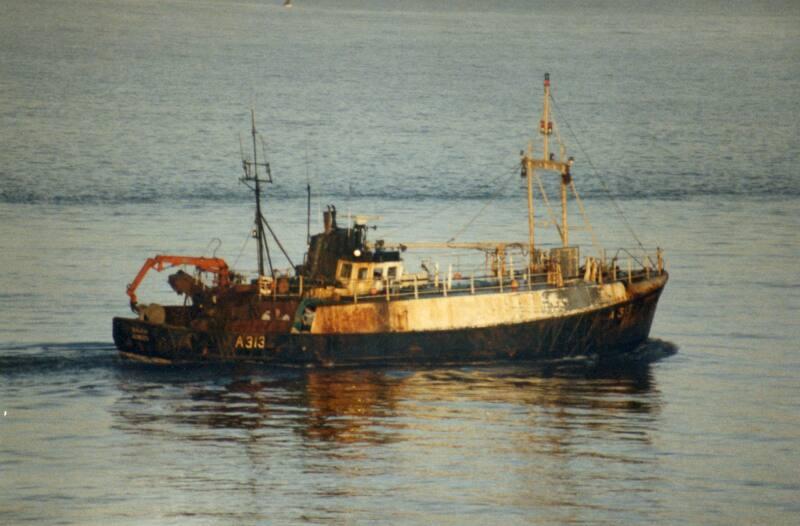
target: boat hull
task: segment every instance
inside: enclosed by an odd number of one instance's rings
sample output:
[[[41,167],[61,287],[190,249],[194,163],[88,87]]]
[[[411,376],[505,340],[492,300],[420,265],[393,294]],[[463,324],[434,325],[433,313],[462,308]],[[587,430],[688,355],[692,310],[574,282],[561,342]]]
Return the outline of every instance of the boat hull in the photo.
[[[666,282],[665,274],[662,278],[628,295],[623,301],[581,309],[574,312],[524,322],[452,329],[393,332],[315,334],[310,332],[272,333],[243,335],[223,330],[196,331],[185,327],[155,324],[137,319],[113,318],[114,340],[123,357],[150,363],[255,362],[284,366],[358,366],[371,365],[473,363],[505,361],[544,361],[581,357],[610,358],[629,352],[647,339],[660,295]]]

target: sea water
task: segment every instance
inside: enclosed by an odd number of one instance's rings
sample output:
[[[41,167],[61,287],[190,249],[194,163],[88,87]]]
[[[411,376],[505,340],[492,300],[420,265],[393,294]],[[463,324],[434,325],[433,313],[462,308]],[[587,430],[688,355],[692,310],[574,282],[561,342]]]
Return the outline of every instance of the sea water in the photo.
[[[0,522],[7,524],[404,524],[792,524],[800,514],[800,286],[800,180],[798,172],[800,95],[800,11],[792,2],[424,2],[298,1],[288,10],[278,1],[5,1],[0,9]],[[527,213],[518,155],[537,134],[544,72],[551,73],[556,126],[570,156],[592,232],[570,199],[575,241],[639,249],[663,247],[670,276],[650,336],[635,361],[610,368],[505,366],[276,371],[257,367],[165,369],[130,366],[117,358],[111,337],[111,317],[129,314],[125,289],[146,257],[159,253],[219,255],[247,272],[255,268],[252,195],[239,183],[242,149],[248,157],[252,108],[274,179],[265,198],[266,215],[295,264],[302,260],[306,236],[306,183],[312,186],[312,230],[327,204],[338,206],[340,224],[357,213],[378,216],[372,238],[399,241],[525,240]],[[139,292],[144,301],[175,302],[162,274],[153,273]],[[553,229],[540,228],[536,237],[544,245],[555,243]],[[276,267],[291,265],[272,245]],[[545,206],[537,201],[537,220],[549,220]]]

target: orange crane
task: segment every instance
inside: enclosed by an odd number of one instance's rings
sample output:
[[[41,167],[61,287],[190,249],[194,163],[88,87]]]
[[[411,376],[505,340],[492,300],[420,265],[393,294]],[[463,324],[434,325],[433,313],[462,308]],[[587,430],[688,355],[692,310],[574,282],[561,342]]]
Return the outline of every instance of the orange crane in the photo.
[[[139,271],[132,283],[127,286],[127,293],[130,299],[132,309],[136,306],[137,302],[136,290],[143,280],[148,271],[153,268],[159,272],[167,268],[183,265],[191,265],[203,272],[209,272],[215,274],[215,278],[214,282],[215,286],[220,286],[224,287],[229,285],[231,281],[231,277],[228,265],[223,259],[215,258],[168,255],[156,255],[155,257],[147,259]]]

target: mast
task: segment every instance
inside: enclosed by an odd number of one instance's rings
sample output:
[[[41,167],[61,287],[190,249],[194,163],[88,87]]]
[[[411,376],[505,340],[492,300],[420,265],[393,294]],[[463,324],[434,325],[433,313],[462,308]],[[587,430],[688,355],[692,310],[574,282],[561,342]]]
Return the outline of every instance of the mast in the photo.
[[[545,73],[544,86],[544,91],[543,114],[540,124],[540,132],[543,136],[543,158],[551,160],[554,159],[549,150],[549,137],[552,133],[553,129],[553,125],[550,115],[550,84],[549,73]],[[569,180],[562,175],[560,189],[562,220],[561,236],[563,246],[567,247],[569,236],[567,218],[567,187]]]
[[[563,246],[567,246],[569,242],[567,215],[567,187],[571,181],[570,167],[573,163],[572,157],[565,161],[563,147],[561,153],[561,160],[555,160],[555,154],[550,153],[549,138],[553,131],[553,124],[550,114],[550,80],[549,73],[545,73],[544,80],[544,96],[542,117],[539,124],[539,132],[542,137],[543,147],[543,156],[539,158],[533,158],[533,147],[529,145],[527,154],[522,157],[523,175],[527,180],[529,239],[530,266],[535,265],[535,257],[534,232],[535,228],[534,207],[532,193],[532,182],[536,169],[559,172],[561,176],[561,203],[562,213],[560,234]]]
[[[553,160],[553,157],[549,150],[549,139],[553,129],[553,124],[550,115],[550,82],[549,73],[545,73],[544,84],[544,90],[543,113],[540,123],[540,133],[543,137],[543,159]],[[568,180],[561,176],[560,192],[562,219],[561,237],[563,246],[567,247],[568,243],[567,204],[567,188]]]
[[[255,229],[254,236],[257,241],[258,270],[259,276],[265,276],[265,258],[270,268],[270,275],[273,271],[273,268],[266,237],[266,233],[264,229],[266,222],[262,212],[261,201],[261,183],[271,183],[272,181],[269,164],[265,162],[258,163],[257,150],[257,131],[255,125],[254,109],[251,109],[251,130],[253,150],[253,162],[242,159],[244,173],[244,177],[240,180],[245,183],[254,183],[254,186],[251,187],[254,193],[256,208],[255,209]],[[265,171],[265,179],[259,178],[258,168],[260,165]]]
[[[543,159],[550,159],[549,144],[549,136],[552,132],[552,123],[550,119],[549,103],[550,91],[550,82],[549,73],[545,73],[544,80],[544,89],[543,112],[542,118],[540,121],[540,133],[543,137]]]
[[[535,264],[535,254],[534,233],[535,227],[534,216],[533,183],[534,170],[531,156],[533,152],[532,141],[528,146],[528,153],[522,158],[525,166],[525,174],[527,181],[527,194],[528,216],[529,240],[529,268],[532,270]]]
[[[259,276],[264,276],[264,259],[263,255],[265,243],[265,238],[264,234],[261,207],[260,181],[258,177],[258,171],[257,148],[256,139],[257,133],[255,125],[254,110],[251,108],[251,128],[253,148],[253,158],[255,190],[256,206],[255,220],[257,236],[258,254],[258,268]]]
[[[266,236],[267,230],[292,268],[296,268],[290,257],[262,213],[261,200],[261,183],[273,183],[269,162],[258,162],[257,153],[257,134],[255,123],[254,110],[251,108],[251,116],[253,151],[253,161],[242,160],[245,175],[240,180],[253,190],[256,204],[254,237],[256,237],[258,246],[258,270],[259,276],[265,276],[264,262],[265,258],[269,267],[270,275],[274,277],[275,273]],[[259,177],[258,166],[264,168],[265,173],[263,179]],[[262,153],[264,150],[264,145],[262,139]],[[254,182],[252,187],[247,183]]]

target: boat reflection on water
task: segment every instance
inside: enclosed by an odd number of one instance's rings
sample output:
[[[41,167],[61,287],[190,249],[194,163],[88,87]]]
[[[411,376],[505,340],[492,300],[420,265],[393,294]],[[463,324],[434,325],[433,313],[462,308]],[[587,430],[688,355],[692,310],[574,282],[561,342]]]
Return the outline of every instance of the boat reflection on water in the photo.
[[[663,431],[662,396],[652,377],[652,361],[675,351],[673,345],[651,340],[639,359],[607,367],[575,363],[536,367],[528,365],[442,367],[423,369],[343,369],[315,370],[142,368],[122,364],[117,373],[120,397],[111,405],[116,455],[130,464],[119,469],[133,492],[169,509],[178,520],[203,518],[212,523],[342,523],[356,511],[374,522],[443,523],[450,516],[490,522],[481,512],[506,523],[525,517],[527,522],[579,523],[589,514],[611,513],[628,500],[634,510],[657,509],[668,482],[661,474],[657,438]],[[627,522],[637,524],[635,513]]]
[[[335,441],[341,443],[387,443],[393,441],[395,436],[393,429],[399,425],[391,421],[398,413],[397,402],[404,396],[403,387],[407,379],[404,375],[393,376],[385,371],[373,370],[343,370],[341,371],[313,371],[305,375],[302,398],[308,410],[302,426],[298,430],[303,437],[312,440]]]
[[[223,369],[170,369],[125,365],[120,377],[121,396],[113,409],[118,428],[137,434],[172,435],[186,440],[259,441],[268,447],[271,440],[299,436],[301,443],[382,444],[414,439],[418,432],[434,427],[429,422],[449,420],[467,426],[483,421],[507,426],[532,425],[531,434],[538,434],[543,424],[563,430],[588,426],[596,433],[604,428],[612,432],[633,415],[632,425],[640,426],[658,414],[662,400],[651,376],[651,363],[676,352],[673,344],[649,339],[636,358],[600,367],[592,363],[568,362],[547,365],[461,366],[456,368],[388,369],[276,370],[234,367]]]

